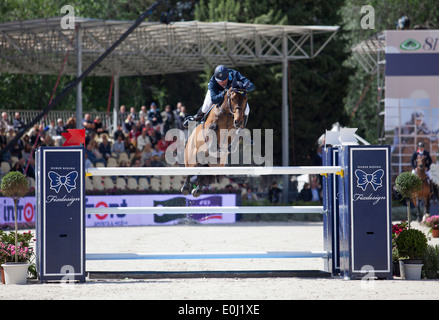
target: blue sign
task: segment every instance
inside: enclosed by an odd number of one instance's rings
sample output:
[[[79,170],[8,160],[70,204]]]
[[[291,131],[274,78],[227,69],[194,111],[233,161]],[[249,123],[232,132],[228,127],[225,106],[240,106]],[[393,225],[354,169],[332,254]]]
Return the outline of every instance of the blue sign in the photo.
[[[84,180],[85,176],[84,163],[84,147],[43,147],[37,150],[36,200],[37,222],[37,267],[40,280],[60,280],[64,279],[85,281],[85,197]]]
[[[389,159],[390,153],[390,146],[344,146],[339,148],[341,166],[345,169],[344,177],[340,180],[343,184],[343,190],[340,194],[341,242],[341,272],[350,277],[361,277],[372,270],[377,277],[388,278],[392,276],[391,220],[391,198],[390,163]]]

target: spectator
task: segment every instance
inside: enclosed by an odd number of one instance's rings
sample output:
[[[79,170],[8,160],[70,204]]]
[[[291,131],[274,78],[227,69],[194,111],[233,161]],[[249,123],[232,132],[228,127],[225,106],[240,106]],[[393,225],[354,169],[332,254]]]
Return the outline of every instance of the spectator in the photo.
[[[187,128],[184,128],[183,124],[185,120],[185,119],[188,115],[187,111],[186,113],[186,108],[185,106],[181,106],[180,110],[181,110],[177,118],[175,119],[176,123],[175,127],[181,130],[185,130]]]
[[[49,124],[45,129],[50,136],[51,137],[53,137],[57,135],[56,133],[56,129],[55,120],[53,119],[52,118],[49,122]]]
[[[137,138],[140,134],[140,132],[138,130],[136,125],[134,123],[132,127],[132,128],[129,133],[128,136],[130,140],[131,143],[136,146],[137,144]]]
[[[2,112],[1,117],[0,124],[0,128],[4,128],[5,132],[8,132],[9,130],[9,129],[13,128],[13,127],[9,120],[8,121],[8,116],[7,112]]]
[[[113,136],[113,140],[116,141],[118,138],[118,136],[122,136],[123,140],[124,138],[124,134],[122,128],[123,127],[119,124],[118,123],[117,128],[114,132]]]
[[[117,139],[113,144],[112,148],[112,152],[116,153],[117,157],[123,152],[125,152],[125,145],[124,138],[122,135],[118,135]]]
[[[176,106],[176,108],[177,109],[173,110],[174,115],[174,119],[176,122],[180,114],[181,110],[182,102],[178,102]]]
[[[158,146],[159,150],[161,150],[164,154],[166,151],[166,150],[170,144],[170,141],[166,141],[164,136],[162,136],[159,141],[158,141],[156,145]]]
[[[16,157],[20,159],[22,158],[22,151],[24,147],[24,144],[22,139],[19,139],[12,147],[10,150],[10,152],[11,156]]]
[[[52,136],[53,139],[56,146],[61,146],[64,139],[64,138],[62,135],[62,133],[66,132],[65,125],[64,127],[63,121],[60,117],[58,120],[57,118],[57,123],[55,127],[55,135]]]
[[[118,119],[118,124],[124,125],[123,124],[127,116],[126,108],[125,105],[121,105],[119,110]]]
[[[153,155],[151,159],[150,166],[153,167],[163,167],[164,165],[160,160],[158,156],[157,155]]]
[[[102,157],[106,160],[112,156],[111,154],[112,148],[111,144],[108,140],[108,136],[105,134],[103,135],[102,136],[102,141],[99,145],[99,151],[102,155]]]
[[[315,202],[319,202],[321,199],[320,195],[320,191],[318,187],[318,183],[315,181],[311,181],[311,192],[312,196],[311,201]]]
[[[141,151],[137,150],[136,150],[135,154],[132,159],[131,162],[131,167],[135,166],[136,167],[142,167],[143,164],[141,156]]]
[[[157,143],[154,147],[153,151],[152,152],[152,157],[157,156],[159,161],[163,161],[165,153],[161,150],[160,149],[159,145]]]
[[[147,117],[147,110],[145,105],[142,105],[140,110],[139,113],[139,120],[142,116]]]
[[[156,132],[157,131],[151,128],[148,133],[149,135],[150,141],[153,148],[154,148],[157,143],[158,143],[159,139],[158,133]]]
[[[130,110],[130,114],[132,118],[132,119],[134,122],[139,120],[139,117],[137,113],[136,112],[135,107],[131,107]]]
[[[132,126],[134,125],[133,119],[132,121],[132,117],[129,113],[123,123],[123,130],[124,134],[130,134],[128,133],[132,130]]]
[[[24,161],[29,161],[30,157],[33,152],[33,149],[29,142],[25,142],[22,151],[22,158],[26,160]]]
[[[88,155],[86,151],[84,154],[85,158],[85,169],[87,169],[93,167],[93,165],[89,158],[88,159]]]
[[[82,125],[85,130],[86,134],[91,134],[89,133],[95,132],[95,125],[91,118],[90,114],[85,114],[85,116],[82,122]]]
[[[17,171],[23,173],[24,173],[24,169],[20,161],[15,161],[17,162],[13,163],[11,168],[10,171]]]
[[[65,129],[76,129],[76,116],[72,115],[66,122]]]
[[[278,186],[277,181],[273,181],[270,188],[269,193],[269,201],[272,203],[279,203],[280,199],[281,190]]]
[[[153,152],[153,150],[150,143],[147,143],[144,147],[141,154],[142,161],[145,165],[148,160],[150,164],[150,162],[152,158]]]
[[[128,137],[126,137],[124,141],[125,153],[126,151],[128,155],[135,153],[136,149],[135,145],[132,143],[130,138]]]
[[[13,128],[15,132],[18,132],[24,130],[25,126],[24,122],[21,119],[21,117],[19,112],[16,112],[14,116],[13,124]]]
[[[138,120],[137,125],[139,132],[142,132],[143,128],[147,127],[146,126],[146,115],[141,115],[139,121]]]
[[[256,194],[257,193],[254,193],[251,187],[247,187],[246,193],[244,195],[244,199],[248,201],[257,201],[259,200]]]
[[[66,132],[66,129],[62,119],[60,118],[57,119],[57,124],[55,128],[56,132],[57,137],[58,136],[61,136],[61,132],[62,133]]]
[[[305,183],[303,187],[298,196],[298,199],[302,201],[308,202],[312,200],[312,194],[311,189],[309,183]]]
[[[151,121],[153,127],[154,127],[158,124],[160,124],[161,125],[163,121],[160,113],[157,109],[157,107],[155,103],[153,101],[150,106],[150,110],[148,112],[148,120]]]
[[[95,131],[98,135],[99,136],[102,134],[108,134],[108,131],[106,127],[105,128],[101,120],[100,116],[96,116],[93,122],[94,122],[95,127],[94,129]]]
[[[147,129],[143,127],[141,135],[137,137],[137,149],[141,151],[143,150],[146,144],[151,144],[151,141],[148,135],[147,134]]]
[[[96,147],[96,142],[95,140],[91,140],[90,143],[87,144],[85,152],[90,160],[95,166],[97,164],[95,163],[101,162],[105,164],[106,162]]]
[[[161,114],[161,115],[163,122],[163,128],[162,132],[163,136],[167,131],[175,127],[175,116],[171,109],[171,106],[166,104],[165,109]]]

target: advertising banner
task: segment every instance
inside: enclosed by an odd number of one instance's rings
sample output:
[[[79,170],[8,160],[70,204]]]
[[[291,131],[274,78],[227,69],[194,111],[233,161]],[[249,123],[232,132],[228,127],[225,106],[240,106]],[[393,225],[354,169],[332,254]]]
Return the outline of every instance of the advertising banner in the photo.
[[[145,195],[124,195],[92,196],[85,196],[86,207],[147,207],[170,206],[236,206],[236,194],[205,194],[197,198],[176,194],[158,195],[149,194]],[[159,225],[179,223],[183,219],[192,219],[202,224],[215,223],[232,223],[236,221],[235,214],[209,214],[209,210],[206,208],[206,214],[173,214],[166,215],[135,214],[127,215],[123,214],[117,215],[86,215],[86,227],[124,226],[147,225]],[[17,215],[19,223],[35,223],[35,197],[24,197],[18,201]],[[14,208],[13,199],[2,197],[0,200],[0,224],[14,224]]]
[[[385,130],[386,142],[391,145],[391,157],[393,179],[401,172],[412,170],[411,157],[416,150],[419,142],[424,142],[426,150],[430,152],[433,162],[436,162],[436,155],[439,151],[438,143],[439,123],[439,96],[438,92],[439,84],[439,30],[400,30],[398,31],[386,31],[386,62],[385,85]]]

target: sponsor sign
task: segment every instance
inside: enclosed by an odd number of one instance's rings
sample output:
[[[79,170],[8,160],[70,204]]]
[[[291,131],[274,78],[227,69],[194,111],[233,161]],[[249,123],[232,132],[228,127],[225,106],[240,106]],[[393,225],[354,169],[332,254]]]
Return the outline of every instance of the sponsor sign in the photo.
[[[157,195],[149,194],[147,195],[128,195],[86,196],[85,201],[86,207],[138,207],[179,206],[236,206],[236,194],[206,194],[196,198],[189,196],[184,196],[177,194]],[[121,214],[113,215],[109,214],[103,215],[86,215],[85,219],[87,227],[158,225],[171,224],[179,223],[183,219],[192,219],[202,224],[219,223],[232,223],[236,221],[235,214],[210,214],[207,208],[205,214],[168,214],[161,215],[139,214],[133,215]],[[18,222],[23,223],[35,223],[35,197],[25,197],[19,200],[17,210]],[[0,197],[0,224],[14,223],[14,206],[12,198]],[[60,197],[56,194],[51,194],[46,197],[46,201],[56,203],[62,203],[67,207],[71,206],[76,199],[66,196]]]

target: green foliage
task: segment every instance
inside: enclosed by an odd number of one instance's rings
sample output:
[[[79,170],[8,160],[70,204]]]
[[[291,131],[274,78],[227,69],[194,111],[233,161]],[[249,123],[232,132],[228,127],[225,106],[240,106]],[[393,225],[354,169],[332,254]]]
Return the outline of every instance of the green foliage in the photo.
[[[428,245],[428,246],[424,253],[423,259],[423,265],[424,263],[423,269],[425,272],[425,274],[428,279],[432,279],[437,278],[437,273],[439,269],[439,245]]]
[[[419,230],[415,229],[408,229],[402,231],[396,239],[396,244],[399,255],[399,257],[403,258],[414,259],[422,259],[427,248],[427,238],[423,232]]]
[[[395,181],[395,185],[397,190],[403,197],[404,198],[411,198],[416,192],[421,190],[422,184],[422,180],[416,175],[410,172],[404,172],[399,175],[398,176]]]
[[[1,188],[2,192],[6,197],[10,197],[16,200],[25,196],[29,190],[29,184],[25,176],[21,172],[15,171],[11,171],[3,177],[1,184]]]

